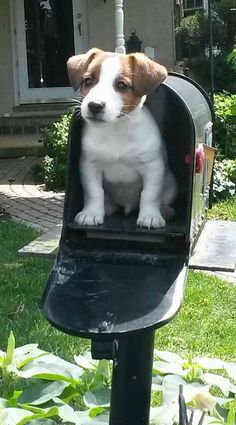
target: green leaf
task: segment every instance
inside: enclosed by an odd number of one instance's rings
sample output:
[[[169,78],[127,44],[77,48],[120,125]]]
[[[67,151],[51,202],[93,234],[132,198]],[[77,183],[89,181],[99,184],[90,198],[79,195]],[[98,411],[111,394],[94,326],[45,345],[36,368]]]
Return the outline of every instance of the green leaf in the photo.
[[[28,424],[29,421],[35,419],[39,419],[48,418],[56,416],[58,416],[58,409],[57,407],[53,407],[49,409],[46,409],[44,413],[38,413],[32,414],[27,417],[23,418],[22,420],[17,423],[17,425],[21,425]],[[12,423],[11,425],[13,425]]]
[[[230,408],[227,418],[227,425],[235,425],[236,410],[233,406],[232,408]]]
[[[18,399],[18,403],[23,404],[28,403],[26,404],[39,405],[45,403],[55,397],[60,396],[63,391],[69,384],[67,382],[57,381],[56,382],[50,383],[37,383],[30,385],[23,391]]]
[[[225,362],[224,367],[229,377],[235,381],[236,383],[236,363]]]
[[[29,420],[31,421],[27,422],[27,425],[57,425],[57,424],[54,420],[50,419],[45,419],[45,418],[43,419],[37,419]]]
[[[179,387],[181,384],[183,387],[187,385],[186,381],[180,376],[178,375],[168,375],[163,378],[162,390],[163,392],[163,404],[168,404],[172,402],[178,401]]]
[[[217,358],[199,357],[195,357],[194,359],[194,363],[195,362],[204,369],[211,370],[222,370],[224,367],[224,361],[221,361],[223,360]]]
[[[87,407],[91,408],[99,406],[102,407],[109,407],[110,403],[111,391],[108,387],[104,387],[104,388],[94,391],[93,393],[89,391],[86,392],[83,398],[83,400],[86,406]]]
[[[77,415],[76,414],[72,407],[67,404],[59,407],[58,408],[58,416],[64,421],[76,424],[79,424]]]
[[[220,375],[209,373],[204,373],[202,376],[202,378],[206,384],[218,387],[226,397],[227,395],[228,397],[231,385],[231,384],[230,380]]]
[[[18,425],[21,421],[29,416],[29,411],[27,410],[15,408],[7,408],[2,410],[2,418],[1,416],[2,421],[2,425]]]
[[[8,339],[7,352],[6,351],[5,365],[7,366],[12,364],[13,362],[14,354],[15,344],[15,340],[13,332],[11,331]]]
[[[175,353],[168,351],[160,351],[156,349],[154,351],[154,356],[169,363],[176,363],[180,365],[181,365],[184,363],[184,359]]]
[[[180,376],[184,376],[186,375],[186,371],[183,370],[181,365],[179,364],[173,364],[162,361],[154,361],[153,364],[153,370],[157,375],[160,374],[166,375],[167,374],[175,374]]]
[[[92,408],[89,411],[89,417],[92,418],[96,417],[97,416],[105,411],[105,408],[100,406]]]
[[[91,353],[87,352],[86,352],[81,355],[75,356],[74,355],[74,359],[77,365],[84,369],[89,369],[96,370],[98,365],[98,361],[97,360],[93,360],[91,356]]]
[[[178,416],[178,412],[179,408],[178,403],[169,403],[171,404],[167,404],[157,407],[151,408],[150,411],[150,425],[169,425],[173,424],[175,419],[177,420]]]

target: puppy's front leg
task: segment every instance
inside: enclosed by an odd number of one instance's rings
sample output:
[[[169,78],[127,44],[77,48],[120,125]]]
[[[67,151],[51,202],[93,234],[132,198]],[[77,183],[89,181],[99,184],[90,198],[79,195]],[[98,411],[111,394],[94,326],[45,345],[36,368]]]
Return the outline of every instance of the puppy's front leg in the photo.
[[[75,220],[78,224],[87,225],[95,225],[102,224],[104,220],[105,211],[104,210],[104,193],[102,185],[102,171],[98,165],[94,162],[82,158],[80,164],[80,169],[82,185],[84,192],[84,206],[83,210],[76,215]]]
[[[164,167],[159,164],[157,168],[157,164],[149,163],[144,166],[142,171],[143,189],[141,193],[139,215],[136,223],[140,226],[150,228],[155,228],[164,227],[166,223],[160,211],[161,203],[161,196],[163,188],[164,171]]]

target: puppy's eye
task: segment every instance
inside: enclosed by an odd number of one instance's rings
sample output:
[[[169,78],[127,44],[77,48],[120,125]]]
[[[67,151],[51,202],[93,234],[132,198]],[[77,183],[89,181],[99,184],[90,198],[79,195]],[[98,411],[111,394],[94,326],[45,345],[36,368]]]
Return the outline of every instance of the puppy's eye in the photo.
[[[124,92],[128,90],[129,90],[129,88],[128,84],[127,84],[123,81],[118,81],[116,84],[115,88],[117,88],[115,89],[121,92]]]
[[[92,78],[88,77],[83,80],[83,85],[89,88],[93,86],[93,82]]]

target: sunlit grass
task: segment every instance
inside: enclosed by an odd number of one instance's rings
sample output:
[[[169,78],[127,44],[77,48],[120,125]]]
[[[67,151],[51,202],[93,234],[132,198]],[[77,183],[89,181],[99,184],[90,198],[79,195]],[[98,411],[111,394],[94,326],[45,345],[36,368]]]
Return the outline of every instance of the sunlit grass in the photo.
[[[210,219],[227,220],[236,221],[236,196],[235,196],[225,200],[225,201],[214,203],[212,208],[208,212],[208,218]]]

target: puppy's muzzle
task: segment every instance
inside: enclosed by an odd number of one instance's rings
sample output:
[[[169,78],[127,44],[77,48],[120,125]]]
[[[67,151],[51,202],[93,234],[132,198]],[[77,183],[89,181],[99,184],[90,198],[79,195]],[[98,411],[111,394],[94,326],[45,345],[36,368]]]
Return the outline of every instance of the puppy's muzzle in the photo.
[[[105,106],[105,102],[94,102],[92,101],[88,103],[88,107],[89,111],[90,112],[95,115],[100,113],[103,112],[104,112]]]

